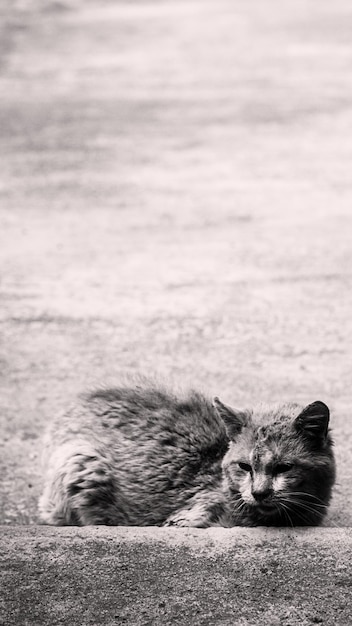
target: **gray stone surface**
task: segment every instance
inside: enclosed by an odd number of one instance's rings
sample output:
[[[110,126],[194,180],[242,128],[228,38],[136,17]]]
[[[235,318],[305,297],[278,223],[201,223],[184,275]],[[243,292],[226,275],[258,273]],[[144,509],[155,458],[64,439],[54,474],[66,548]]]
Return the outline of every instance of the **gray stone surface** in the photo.
[[[0,524],[36,524],[38,499],[42,486],[40,463],[42,432],[53,415],[67,407],[79,392],[92,386],[117,384],[124,373],[160,374],[173,384],[201,389],[239,407],[273,401],[326,402],[331,409],[339,478],[327,523],[352,527],[352,427],[351,414],[352,262],[351,107],[352,7],[350,0],[291,1],[232,0],[142,1],[110,0],[0,0],[0,323]]]
[[[99,527],[83,528],[2,527],[0,542],[2,561],[1,586],[2,591],[1,624],[32,626],[39,624],[96,625],[112,625],[126,624],[140,626],[170,624],[184,625],[259,626],[306,626],[315,624],[346,626],[352,623],[350,562],[352,554],[352,529],[313,529],[188,529]]]
[[[40,472],[40,435],[51,416],[91,383],[112,381],[122,372],[157,370],[178,382],[190,383],[237,405],[251,405],[254,400],[326,401],[331,407],[339,477],[327,525],[352,526],[352,477],[351,366],[352,308],[351,239],[352,223],[350,75],[352,13],[350,0],[296,2],[212,0],[126,2],[122,0],[0,0],[1,183],[1,326],[0,523],[33,525],[37,520],[37,500],[43,482]],[[0,526],[1,623],[7,625],[191,624],[301,626],[314,624],[351,625],[351,530],[327,528],[307,530],[219,529],[204,531],[173,529],[59,529]]]

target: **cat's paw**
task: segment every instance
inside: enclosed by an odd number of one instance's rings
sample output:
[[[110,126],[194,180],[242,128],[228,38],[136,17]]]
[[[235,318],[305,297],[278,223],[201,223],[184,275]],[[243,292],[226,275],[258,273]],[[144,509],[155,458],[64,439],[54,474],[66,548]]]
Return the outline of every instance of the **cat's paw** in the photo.
[[[169,517],[163,524],[163,526],[170,527],[184,527],[205,528],[211,525],[209,522],[209,519],[207,515],[199,515],[199,513],[191,509],[189,510],[184,510],[180,512]]]

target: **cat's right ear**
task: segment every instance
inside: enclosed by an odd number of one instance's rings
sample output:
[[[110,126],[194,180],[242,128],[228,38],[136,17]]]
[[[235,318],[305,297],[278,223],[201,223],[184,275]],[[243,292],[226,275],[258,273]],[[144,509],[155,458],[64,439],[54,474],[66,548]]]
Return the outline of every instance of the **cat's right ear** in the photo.
[[[243,427],[247,424],[247,414],[243,411],[232,408],[224,404],[220,401],[218,397],[214,397],[213,401],[213,405],[217,413],[222,420],[225,426],[227,434],[230,440],[235,440],[238,435],[241,431]]]

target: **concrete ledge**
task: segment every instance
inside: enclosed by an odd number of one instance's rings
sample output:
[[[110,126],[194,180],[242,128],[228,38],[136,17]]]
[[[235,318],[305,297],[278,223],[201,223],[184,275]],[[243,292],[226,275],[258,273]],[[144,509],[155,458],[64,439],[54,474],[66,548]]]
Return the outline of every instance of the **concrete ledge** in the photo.
[[[264,626],[303,626],[316,624],[349,626],[352,622],[352,529],[230,529],[214,528],[205,530],[162,528],[92,527],[88,528],[0,527],[1,591],[2,600],[0,618],[0,624],[21,626],[66,624],[70,626],[127,624],[135,626],[175,624],[179,625]]]

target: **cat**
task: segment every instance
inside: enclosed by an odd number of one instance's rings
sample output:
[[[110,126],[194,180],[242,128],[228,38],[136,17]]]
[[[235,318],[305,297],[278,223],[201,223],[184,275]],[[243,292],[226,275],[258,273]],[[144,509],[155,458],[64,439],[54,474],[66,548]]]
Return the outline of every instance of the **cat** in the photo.
[[[304,407],[291,403],[245,410],[237,410],[226,405],[217,398],[211,401],[201,393],[194,391],[178,396],[166,389],[144,382],[133,385],[94,391],[83,396],[80,403],[54,421],[47,439],[47,470],[45,487],[39,503],[42,522],[54,525],[148,525],[204,527],[215,526],[307,526],[320,524],[327,510],[335,478],[335,466],[332,441],[329,429],[329,409],[323,402],[317,401]]]

